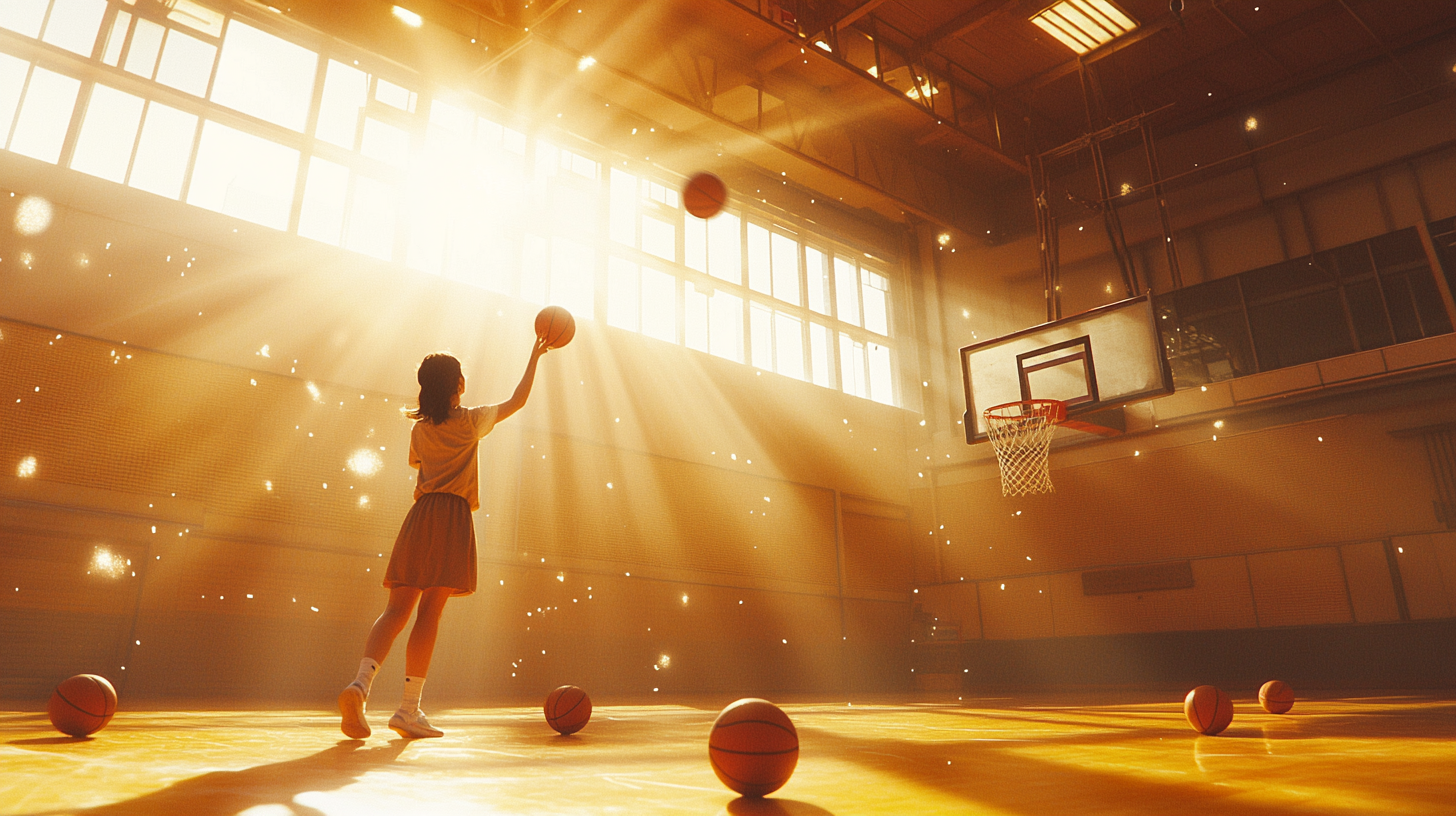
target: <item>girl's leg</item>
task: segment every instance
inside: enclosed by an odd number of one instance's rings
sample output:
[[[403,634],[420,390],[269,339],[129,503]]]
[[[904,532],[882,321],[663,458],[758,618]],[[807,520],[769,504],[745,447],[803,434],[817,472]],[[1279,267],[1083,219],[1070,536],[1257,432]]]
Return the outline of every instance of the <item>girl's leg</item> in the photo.
[[[403,700],[399,710],[390,718],[389,726],[402,736],[410,738],[443,736],[443,732],[431,726],[418,705],[438,633],[439,620],[445,604],[453,591],[449,588],[437,587],[422,591],[415,622],[407,645],[406,658],[406,673]]]
[[[341,715],[341,728],[346,735],[355,739],[363,739],[372,734],[363,713],[374,675],[391,649],[392,644],[407,622],[422,590],[410,587],[393,587],[390,592],[386,608],[372,626],[365,648],[365,657],[361,662],[358,677],[339,694],[338,702]]]

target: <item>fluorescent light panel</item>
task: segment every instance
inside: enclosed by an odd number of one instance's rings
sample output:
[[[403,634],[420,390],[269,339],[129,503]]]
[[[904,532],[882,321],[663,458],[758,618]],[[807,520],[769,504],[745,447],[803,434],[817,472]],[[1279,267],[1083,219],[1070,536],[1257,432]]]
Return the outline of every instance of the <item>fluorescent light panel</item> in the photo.
[[[1107,0],[1063,0],[1034,16],[1030,21],[1078,54],[1083,54],[1137,28],[1139,24]]]
[[[404,23],[412,27],[420,27],[422,24],[422,17],[418,14],[402,7],[395,5],[392,10],[393,14]]]

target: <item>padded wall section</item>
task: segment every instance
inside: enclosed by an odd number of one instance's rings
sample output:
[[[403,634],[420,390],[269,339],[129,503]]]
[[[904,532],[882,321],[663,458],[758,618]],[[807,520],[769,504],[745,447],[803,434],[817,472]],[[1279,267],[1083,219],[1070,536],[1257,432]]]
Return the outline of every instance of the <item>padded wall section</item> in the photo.
[[[1375,541],[1340,546],[1339,550],[1349,591],[1354,620],[1361,623],[1386,622],[1400,620],[1400,613],[1386,551],[1385,542]]]
[[[1456,533],[1398,537],[1393,540],[1402,583],[1411,618],[1416,619],[1443,618],[1456,615]]]
[[[1338,552],[1334,547],[1255,554],[1247,557],[1256,607],[1260,623],[1265,626],[1287,626],[1351,622],[1353,618]]]

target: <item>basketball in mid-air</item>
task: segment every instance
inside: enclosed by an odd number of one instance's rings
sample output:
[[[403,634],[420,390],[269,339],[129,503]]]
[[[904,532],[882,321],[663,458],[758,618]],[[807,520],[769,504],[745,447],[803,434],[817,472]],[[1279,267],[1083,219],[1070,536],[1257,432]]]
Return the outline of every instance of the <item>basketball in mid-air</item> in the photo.
[[[1185,699],[1185,714],[1191,726],[1199,733],[1212,736],[1221,732],[1232,722],[1233,710],[1231,699],[1225,692],[1211,685],[1201,685],[1189,692]]]
[[[80,674],[68,678],[57,685],[48,704],[49,719],[57,730],[74,737],[84,737],[103,729],[112,718],[116,710],[118,701],[115,689],[106,678],[91,674]]]
[[[535,318],[535,331],[538,338],[544,340],[547,347],[553,349],[560,348],[568,344],[574,336],[575,330],[574,318],[566,309],[554,305],[543,308]]]
[[[713,173],[703,172],[691,177],[684,186],[683,193],[684,206],[691,215],[703,219],[709,218],[720,212],[727,200],[728,193],[727,188],[723,181]]]
[[[731,704],[720,712],[713,725],[709,741],[709,758],[714,772],[727,787],[745,796],[761,797],[782,787],[790,778],[796,766],[799,753],[799,743],[796,729],[785,713],[769,701],[756,698],[745,698]]]
[[[545,702],[544,709],[545,718],[550,726],[562,735],[568,735],[581,730],[591,718],[592,706],[589,696],[580,688],[573,685],[563,685],[550,692]]]
[[[1262,707],[1270,713],[1281,714],[1288,712],[1292,707],[1295,701],[1295,694],[1292,688],[1285,682],[1278,680],[1270,680],[1259,689],[1259,700]]]

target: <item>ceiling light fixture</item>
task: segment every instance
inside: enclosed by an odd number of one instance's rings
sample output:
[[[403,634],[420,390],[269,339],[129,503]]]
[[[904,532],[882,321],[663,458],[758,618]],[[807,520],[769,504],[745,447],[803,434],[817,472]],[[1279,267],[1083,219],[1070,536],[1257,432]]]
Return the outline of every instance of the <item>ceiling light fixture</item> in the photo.
[[[396,5],[392,10],[393,15],[409,26],[418,28],[422,26],[423,21],[422,17],[418,14]]]
[[[1033,23],[1078,54],[1083,54],[1137,28],[1139,24],[1120,9],[1107,0],[1063,0],[1030,18]]]

